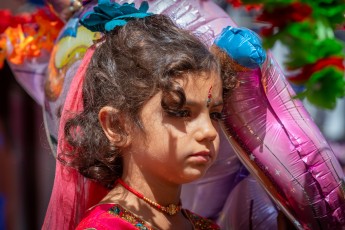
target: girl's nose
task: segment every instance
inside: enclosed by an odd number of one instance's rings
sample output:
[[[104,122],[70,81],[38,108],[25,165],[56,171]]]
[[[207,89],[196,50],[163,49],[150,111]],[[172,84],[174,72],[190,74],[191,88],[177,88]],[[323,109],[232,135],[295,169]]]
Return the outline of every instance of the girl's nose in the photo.
[[[195,139],[199,142],[201,142],[206,141],[211,142],[215,140],[218,134],[218,132],[215,126],[214,121],[213,123],[211,119],[208,114],[207,116],[203,116],[204,118],[199,120],[199,121],[195,135]]]

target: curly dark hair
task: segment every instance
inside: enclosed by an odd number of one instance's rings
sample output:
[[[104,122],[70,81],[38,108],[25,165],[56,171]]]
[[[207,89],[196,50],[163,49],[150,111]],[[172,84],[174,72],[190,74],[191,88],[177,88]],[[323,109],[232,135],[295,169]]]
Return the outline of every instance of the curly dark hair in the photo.
[[[125,26],[116,28],[105,36],[104,41],[97,47],[88,67],[83,85],[83,101],[84,111],[67,121],[64,129],[65,137],[71,148],[63,150],[59,157],[60,161],[75,168],[84,176],[96,181],[109,188],[113,186],[115,180],[122,175],[122,169],[121,148],[113,144],[107,139],[98,119],[98,113],[103,106],[111,106],[124,114],[128,120],[137,126],[144,132],[144,128],[140,120],[139,114],[144,104],[158,92],[162,92],[162,108],[166,111],[173,111],[183,106],[186,100],[183,88],[175,81],[177,77],[182,77],[187,74],[216,71],[220,73],[218,59],[209,51],[207,46],[189,31],[180,28],[171,21],[166,15],[153,15],[142,19],[134,19],[128,22]],[[118,120],[114,117],[112,126],[126,139],[126,135],[119,128]]]
[[[210,50],[218,59],[220,65],[222,82],[223,82],[223,98],[228,98],[233,91],[234,93],[234,89],[239,86],[240,83],[237,76],[240,74],[243,75],[250,75],[252,72],[252,70],[239,64],[227,54],[228,53],[217,46],[218,45],[213,44],[210,48]]]

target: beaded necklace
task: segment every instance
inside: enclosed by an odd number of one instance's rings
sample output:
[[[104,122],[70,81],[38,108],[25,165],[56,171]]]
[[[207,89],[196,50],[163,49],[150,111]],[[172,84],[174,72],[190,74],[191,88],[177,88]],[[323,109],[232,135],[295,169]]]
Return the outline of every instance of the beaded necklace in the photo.
[[[146,197],[142,194],[137,191],[133,188],[128,185],[121,179],[117,179],[117,183],[118,183],[124,187],[124,188],[149,204],[153,207],[162,212],[172,216],[173,215],[177,214],[182,208],[181,201],[178,205],[172,204],[167,205],[169,206],[163,206],[153,201]]]

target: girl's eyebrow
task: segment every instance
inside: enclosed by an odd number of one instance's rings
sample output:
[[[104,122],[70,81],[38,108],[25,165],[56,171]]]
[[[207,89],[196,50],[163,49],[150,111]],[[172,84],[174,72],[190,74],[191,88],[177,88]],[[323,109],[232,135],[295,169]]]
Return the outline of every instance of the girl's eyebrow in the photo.
[[[187,106],[191,106],[191,107],[195,106],[199,106],[200,104],[200,102],[198,102],[191,100],[186,100],[186,101],[185,105]],[[223,106],[223,100],[217,100],[219,101],[215,101],[211,103],[211,107],[214,107]],[[205,104],[206,106],[206,101]]]
[[[221,101],[216,101],[213,103],[211,103],[211,107],[214,107],[223,106],[224,102],[223,104],[223,100],[219,100]]]
[[[195,106],[199,106],[201,104],[195,101],[190,100],[186,100],[185,106],[186,105],[187,106],[191,106],[191,107]]]

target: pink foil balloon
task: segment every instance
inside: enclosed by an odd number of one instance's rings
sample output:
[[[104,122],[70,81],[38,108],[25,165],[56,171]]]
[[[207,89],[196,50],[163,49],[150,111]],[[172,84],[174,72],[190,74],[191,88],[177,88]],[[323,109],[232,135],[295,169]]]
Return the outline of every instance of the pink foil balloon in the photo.
[[[239,75],[237,79],[238,84],[225,103],[225,110],[226,116],[223,127],[227,134],[230,142],[241,160],[251,172],[260,182],[276,203],[294,223],[300,229],[339,229],[345,226],[344,175],[340,166],[331,149],[303,106],[301,102],[292,98],[295,94],[270,55],[261,69],[256,69],[250,74]]]

